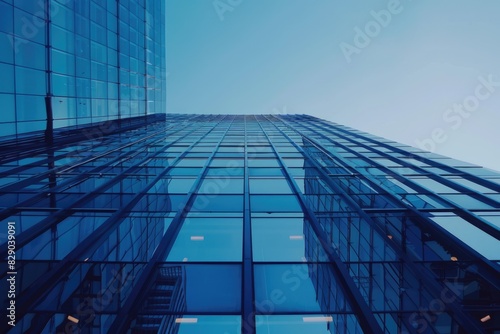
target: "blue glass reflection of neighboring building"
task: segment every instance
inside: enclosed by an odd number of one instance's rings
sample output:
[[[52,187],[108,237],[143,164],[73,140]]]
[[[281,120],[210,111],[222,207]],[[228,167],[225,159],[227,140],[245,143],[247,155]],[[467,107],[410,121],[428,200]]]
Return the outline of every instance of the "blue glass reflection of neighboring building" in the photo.
[[[500,175],[493,171],[413,148],[306,115],[190,115],[170,114],[166,120],[149,119],[148,124],[120,128],[99,138],[82,138],[75,129],[70,137],[55,137],[49,142],[20,149],[7,145],[1,155],[1,226],[14,221],[16,228],[16,326],[11,328],[3,321],[2,332],[17,333],[381,333],[496,333],[500,330],[499,245],[500,205],[499,201]],[[1,291],[7,291],[8,268],[1,267]],[[0,246],[1,258],[9,258],[5,233]],[[3,306],[10,301],[2,294]]]

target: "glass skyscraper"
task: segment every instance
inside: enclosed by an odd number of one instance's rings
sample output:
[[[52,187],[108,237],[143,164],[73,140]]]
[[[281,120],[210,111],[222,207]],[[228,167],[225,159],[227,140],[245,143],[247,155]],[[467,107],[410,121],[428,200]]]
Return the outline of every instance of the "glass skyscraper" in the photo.
[[[8,259],[7,227],[9,223],[15,225],[15,328],[2,321],[2,332],[17,333],[308,333],[496,333],[500,331],[499,279],[500,173],[389,141],[337,124],[304,115],[192,115],[168,114],[167,118],[93,138],[58,138],[44,146],[3,149],[0,163],[2,184],[0,191],[2,238],[1,257]],[[9,291],[10,268],[2,267],[0,291]],[[4,311],[11,299],[2,293]]]
[[[306,115],[209,115],[165,114],[165,2],[158,0],[0,0],[0,103],[3,107],[0,117],[0,297],[3,312],[0,333],[98,333],[239,334],[436,333],[455,334],[500,333],[500,173],[427,152]]]
[[[158,117],[165,114],[165,79],[166,75],[165,54],[165,2],[154,0],[77,0],[0,0],[0,74],[0,104],[3,108],[0,117],[0,134],[19,140],[36,131],[50,139],[64,130],[87,127],[111,120],[122,120],[126,123],[141,122],[147,118]]]

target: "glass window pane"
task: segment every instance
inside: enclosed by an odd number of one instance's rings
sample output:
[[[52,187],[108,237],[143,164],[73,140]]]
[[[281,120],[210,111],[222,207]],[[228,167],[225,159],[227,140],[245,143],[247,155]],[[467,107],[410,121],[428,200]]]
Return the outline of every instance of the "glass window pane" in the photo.
[[[298,167],[296,168],[304,167],[305,163],[305,160],[303,159],[283,159],[284,162],[287,167]]]
[[[280,168],[249,168],[249,175],[252,176],[283,176],[283,170]]]
[[[270,178],[262,179],[252,178],[249,180],[250,186],[250,193],[257,194],[265,194],[269,193],[284,194],[291,194],[292,190],[290,186],[285,178]]]
[[[221,315],[200,316],[198,315],[187,315],[180,317],[176,317],[175,326],[170,333],[185,334],[215,333],[241,334],[241,316]]]
[[[0,113],[0,123],[3,122],[14,122],[15,120],[15,112],[14,95],[8,94],[0,94],[0,104],[2,107],[2,113]],[[5,135],[3,132],[1,134]]]
[[[298,200],[295,195],[251,195],[250,199],[251,201],[251,208],[253,212],[301,212],[302,210]]]
[[[192,187],[196,179],[194,178],[176,178],[172,179],[162,179],[158,181],[148,192],[157,194],[180,193],[188,193]]]
[[[201,172],[201,168],[183,168],[175,167],[170,170],[168,174],[174,176],[197,176]]]
[[[442,197],[447,199],[464,208],[469,209],[491,209],[493,208],[489,205],[480,201],[480,200],[474,198],[468,195],[462,194],[444,194],[446,195],[441,195]]]
[[[224,218],[213,217],[209,218],[186,218],[177,237],[173,247],[166,261],[206,261],[210,262],[225,261],[241,261],[242,257],[242,240],[243,222],[241,218]]]
[[[248,162],[248,167],[280,167],[278,160],[274,159],[249,159]]]
[[[242,167],[244,166],[243,161],[243,159],[238,159],[224,158],[226,159],[220,158],[215,158],[210,162],[210,167],[220,167],[233,168]]]
[[[500,259],[499,251],[500,249],[500,241],[461,218],[456,216],[451,217],[432,217],[431,219],[452,234],[458,238],[485,257],[492,260],[496,260]]]
[[[14,67],[13,65],[0,63],[0,73],[2,73],[2,80],[0,80],[0,92],[7,93],[14,93]]]
[[[191,208],[191,211],[197,211],[220,212],[237,212],[243,210],[243,195],[221,195],[205,194],[201,194],[196,196],[196,198]]]
[[[363,332],[354,314],[306,314],[302,315],[260,315],[256,317],[257,326],[256,331],[257,334],[281,334],[285,333],[302,334],[320,334],[347,333],[358,334]]]
[[[47,117],[46,114],[44,98],[43,96],[21,95],[16,95],[17,111],[17,121],[27,121],[46,120]]]
[[[206,178],[202,183],[199,189],[198,193],[217,194],[227,193],[242,194],[243,192],[243,179],[241,178],[220,177],[218,178]]]
[[[230,167],[225,168],[223,167],[209,167],[207,172],[207,176],[229,177],[239,176],[243,176],[244,174],[244,170],[243,168],[235,167],[236,168]]]
[[[242,279],[241,266],[230,264],[225,265],[207,264],[183,264],[181,265],[162,265],[158,268],[160,271],[164,268],[177,268],[181,267],[183,277],[185,302],[186,307],[185,309],[186,313],[205,312],[209,310],[212,312],[240,312],[241,308],[241,285]]]
[[[46,62],[46,50],[44,45],[28,41],[18,39],[19,43],[18,44],[19,51],[15,53],[15,57],[16,65],[32,68],[40,70],[45,70]]]
[[[296,312],[349,311],[349,307],[347,307],[345,297],[339,285],[336,281],[332,268],[332,264],[263,264],[254,266],[255,288],[255,299],[258,301],[268,301],[268,303],[256,304],[257,311],[265,314],[269,314],[275,312]],[[328,296],[326,300],[316,297],[323,295]],[[271,309],[269,306],[269,302],[274,306]],[[333,294],[333,298],[328,297]]]
[[[252,218],[252,248],[254,261],[277,262],[305,262],[306,260],[315,261],[325,261],[327,260],[322,247],[308,222],[301,218]]]
[[[11,33],[13,32],[13,7],[3,2],[0,2],[0,11],[2,14],[2,20],[0,20],[0,31]],[[1,50],[8,51],[12,51],[12,48],[8,47],[5,47]],[[8,38],[12,38],[10,37],[6,37],[6,39]]]

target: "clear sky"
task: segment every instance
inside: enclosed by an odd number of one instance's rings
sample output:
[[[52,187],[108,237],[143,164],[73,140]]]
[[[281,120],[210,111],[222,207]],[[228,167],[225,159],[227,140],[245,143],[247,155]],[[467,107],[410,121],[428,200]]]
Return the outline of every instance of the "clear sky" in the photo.
[[[167,113],[290,113],[309,114],[414,146],[423,146],[438,153],[499,170],[500,120],[500,0],[359,0],[167,0]]]

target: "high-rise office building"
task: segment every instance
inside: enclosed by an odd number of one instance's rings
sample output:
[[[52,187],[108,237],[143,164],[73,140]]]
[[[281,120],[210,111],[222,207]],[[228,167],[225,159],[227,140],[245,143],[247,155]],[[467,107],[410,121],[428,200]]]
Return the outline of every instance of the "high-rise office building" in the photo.
[[[2,110],[0,117],[0,133],[13,139],[26,141],[26,136],[36,134],[46,136],[48,140],[72,129],[80,129],[111,120],[121,120],[117,125],[143,122],[145,118],[158,117],[165,114],[165,78],[166,74],[165,55],[165,1],[149,0],[87,0],[83,1],[65,0],[0,0],[0,42],[0,71],[2,78],[0,85],[0,103]]]
[[[8,312],[0,324],[1,333],[219,333],[224,334],[245,333],[442,333],[500,333],[499,231],[500,221],[500,174],[495,172],[393,142],[309,116],[287,115],[165,115],[165,2],[157,0],[0,0],[0,74],[0,105],[0,252],[3,265],[0,269],[1,308]]]
[[[1,184],[0,193],[1,258],[9,259],[8,226],[15,226],[15,268],[2,267],[0,280],[4,310],[15,300],[15,328],[3,320],[0,328],[11,333],[276,333],[443,333],[454,334],[500,332],[500,284],[499,279],[500,173],[403,145],[330,122],[303,115],[189,115],[169,114],[166,120],[149,120],[147,125],[121,129],[96,137],[56,137],[47,145],[4,149],[0,162]],[[15,299],[3,292],[9,291],[12,275],[15,282]]]

